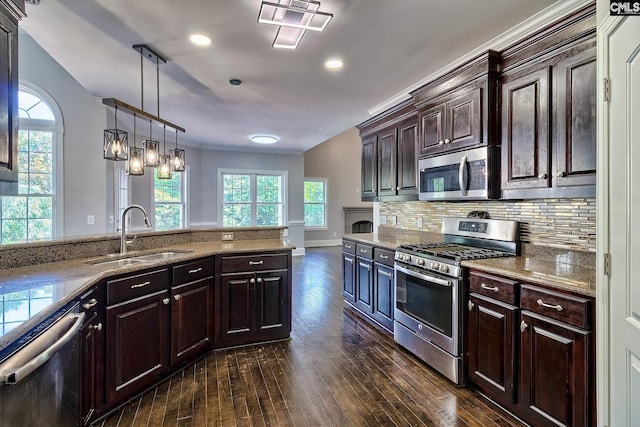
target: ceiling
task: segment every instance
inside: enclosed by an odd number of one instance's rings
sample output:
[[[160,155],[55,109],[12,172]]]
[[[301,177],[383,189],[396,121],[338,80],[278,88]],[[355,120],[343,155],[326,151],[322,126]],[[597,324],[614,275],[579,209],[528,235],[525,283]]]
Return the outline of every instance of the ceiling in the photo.
[[[38,43],[95,97],[114,97],[138,107],[142,106],[141,93],[140,56],[131,46],[145,43],[168,61],[160,66],[160,117],[186,129],[179,141],[197,146],[244,151],[302,152],[369,118],[368,110],[403,92],[412,85],[552,4],[553,0],[321,0],[320,10],[335,15],[323,33],[307,31],[296,50],[272,49],[277,27],[256,22],[261,0],[42,0],[39,5],[27,5],[27,17],[20,24]],[[157,115],[156,65],[144,60],[144,110]],[[252,134],[273,134],[280,137],[279,143],[261,147],[247,139]],[[190,33],[202,33],[210,36],[214,42],[208,47],[197,47],[189,42]],[[341,71],[328,72],[322,65],[328,57],[341,57],[345,65]],[[241,86],[229,85],[231,78],[241,79]]]

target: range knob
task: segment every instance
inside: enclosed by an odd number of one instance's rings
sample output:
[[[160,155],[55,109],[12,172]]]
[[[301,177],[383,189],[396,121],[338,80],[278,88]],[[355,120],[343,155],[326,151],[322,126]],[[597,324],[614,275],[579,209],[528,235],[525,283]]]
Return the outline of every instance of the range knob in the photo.
[[[410,255],[408,255],[405,257],[405,261],[410,262],[411,262],[412,258]]]
[[[431,269],[435,270],[439,270],[440,268],[440,264],[436,262],[432,262],[430,268],[431,266]]]
[[[424,266],[426,262],[424,259],[420,258],[418,258],[416,262],[419,266]]]
[[[449,271],[449,266],[448,266],[444,264],[443,263],[440,267],[440,271],[444,273],[448,273]]]

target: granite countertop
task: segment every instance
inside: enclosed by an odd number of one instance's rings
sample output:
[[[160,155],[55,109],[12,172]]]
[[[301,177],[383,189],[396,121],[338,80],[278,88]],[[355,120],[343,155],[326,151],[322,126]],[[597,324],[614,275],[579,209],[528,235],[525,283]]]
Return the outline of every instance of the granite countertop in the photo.
[[[568,262],[584,256],[570,256],[577,251],[555,251],[550,248],[546,250],[525,250],[523,256],[463,261],[462,266],[481,270],[536,284],[539,284],[588,296],[595,297],[596,293],[596,268],[584,262],[580,263]],[[400,245],[404,244],[427,243],[437,243],[442,241],[442,234],[434,233],[416,232],[418,233],[392,235],[368,233],[343,235],[345,239],[393,250]]]
[[[122,258],[116,257],[85,258],[0,270],[0,355],[7,346],[55,312],[76,299],[101,280],[109,277],[191,260],[223,253],[268,252],[294,249],[294,246],[275,240],[249,240],[202,242],[182,244],[147,251],[129,252],[125,257],[169,251],[183,252],[171,258],[121,266],[94,264]],[[7,308],[13,306],[13,311]]]

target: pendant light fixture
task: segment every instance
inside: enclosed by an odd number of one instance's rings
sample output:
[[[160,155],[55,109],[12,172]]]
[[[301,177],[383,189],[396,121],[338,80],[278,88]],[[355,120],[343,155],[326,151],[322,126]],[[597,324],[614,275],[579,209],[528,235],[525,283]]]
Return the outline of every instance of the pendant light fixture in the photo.
[[[160,163],[157,169],[157,179],[171,179],[172,175],[171,156],[166,154],[166,126],[164,126],[163,149],[163,155],[160,156]]]
[[[172,170],[175,172],[181,172],[185,170],[185,150],[178,148],[178,133],[176,130],[175,135],[175,149],[171,150],[170,151]]]
[[[134,112],[133,139],[133,147],[129,147],[129,157],[127,161],[125,171],[127,175],[137,176],[144,175],[144,159],[143,148],[137,148],[136,143],[136,127],[137,117]]]
[[[185,132],[185,129],[159,117],[160,112],[159,81],[159,64],[167,61],[145,45],[133,45],[133,49],[140,53],[141,71],[141,109],[114,98],[106,98],[102,100],[103,104],[115,109],[115,129],[104,129],[104,140],[103,151],[105,159],[122,161],[130,159],[126,166],[126,170],[129,175],[143,175],[143,170],[139,172],[138,163],[145,167],[161,167],[164,161],[168,167],[168,175],[164,169],[162,173],[158,169],[158,177],[162,179],[170,179],[173,165],[182,164],[175,171],[184,170],[184,162],[185,158],[184,151],[177,148],[177,132]],[[144,111],[144,93],[143,58],[146,58],[156,64],[157,102],[157,116]],[[127,132],[118,128],[117,115],[119,109],[134,116],[134,143],[132,148],[128,148],[128,137]],[[149,119],[149,139],[144,140],[141,148],[137,147],[135,142],[136,120],[138,116]],[[166,130],[167,126],[176,132],[176,148],[173,154],[179,160],[172,162],[172,156],[166,154]],[[159,141],[153,140],[152,131],[154,123],[164,126],[165,138],[162,156],[160,154]]]
[[[127,132],[118,128],[117,117],[118,109],[116,105],[114,117],[115,129],[105,129],[104,132],[103,155],[105,159],[116,161],[125,161],[128,157],[128,136]]]

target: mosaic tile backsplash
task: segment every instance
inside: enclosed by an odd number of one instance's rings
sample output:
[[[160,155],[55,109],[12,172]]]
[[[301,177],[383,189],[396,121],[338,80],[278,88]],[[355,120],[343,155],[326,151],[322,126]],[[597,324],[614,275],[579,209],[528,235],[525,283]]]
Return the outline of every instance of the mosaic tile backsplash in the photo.
[[[380,202],[380,222],[385,229],[392,228],[408,230],[420,230],[439,233],[443,217],[464,217],[472,210],[488,211],[491,219],[518,220],[521,224],[521,239],[523,243],[566,249],[596,252],[596,205],[594,197],[585,199],[544,199],[509,202],[503,201],[455,202]]]

